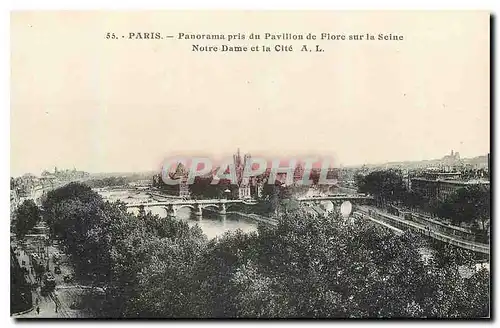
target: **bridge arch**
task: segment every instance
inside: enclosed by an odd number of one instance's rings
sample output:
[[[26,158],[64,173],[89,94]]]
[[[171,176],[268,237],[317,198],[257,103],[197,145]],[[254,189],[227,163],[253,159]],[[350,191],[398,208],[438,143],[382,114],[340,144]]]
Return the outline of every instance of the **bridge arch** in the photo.
[[[180,205],[174,205],[174,207],[178,210],[185,207],[188,207],[194,210],[195,208],[195,206],[188,204],[184,204]]]
[[[150,212],[152,214],[156,214],[161,216],[162,217],[167,215],[168,213],[168,212],[164,205],[153,205],[155,206],[150,206],[146,207],[145,205],[144,209],[146,212]]]
[[[220,208],[219,205],[215,204],[209,204],[201,206],[202,209],[209,208],[213,208],[217,210],[221,209]]]

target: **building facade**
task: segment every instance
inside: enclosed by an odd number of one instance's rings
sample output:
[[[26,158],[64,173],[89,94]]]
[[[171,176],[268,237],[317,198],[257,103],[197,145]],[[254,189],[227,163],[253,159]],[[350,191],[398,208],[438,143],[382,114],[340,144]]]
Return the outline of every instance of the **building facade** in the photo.
[[[443,200],[459,190],[460,189],[465,188],[469,186],[481,185],[488,188],[490,187],[490,182],[483,180],[471,180],[467,181],[455,180],[448,180],[432,179],[424,178],[418,177],[420,178],[412,178],[411,180],[412,190],[420,193],[424,195],[429,199]]]
[[[240,150],[238,149],[236,154],[233,155],[233,162],[236,174],[238,188],[237,189],[237,199],[247,199],[252,198],[251,189],[251,181],[249,177],[245,177],[243,173],[244,173],[244,169],[246,164],[250,162],[251,158],[251,154],[245,154],[242,159],[240,154]]]

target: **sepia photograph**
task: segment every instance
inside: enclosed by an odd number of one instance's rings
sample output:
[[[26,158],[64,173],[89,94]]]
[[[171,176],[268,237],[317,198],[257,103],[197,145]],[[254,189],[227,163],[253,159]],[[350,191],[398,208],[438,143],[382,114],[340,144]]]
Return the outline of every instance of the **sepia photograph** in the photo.
[[[492,17],[487,11],[266,11],[262,10],[26,11],[10,12],[10,316],[16,321],[48,319],[491,319],[490,227],[492,212],[492,182],[490,64]]]

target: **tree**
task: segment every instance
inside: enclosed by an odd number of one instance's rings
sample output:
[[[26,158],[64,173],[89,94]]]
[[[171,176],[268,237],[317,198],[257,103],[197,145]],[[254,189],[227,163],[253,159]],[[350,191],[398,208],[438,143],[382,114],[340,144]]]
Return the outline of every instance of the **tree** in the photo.
[[[426,205],[430,205],[430,199],[428,199],[425,195],[420,192],[415,190],[410,190],[412,191],[404,191],[401,198],[404,205],[410,208],[415,209],[424,209]]]
[[[128,180],[130,180],[125,177],[105,177],[107,178],[97,179],[93,179],[85,181],[84,184],[92,188],[114,187],[115,186],[124,186],[128,184]]]
[[[32,292],[30,284],[26,279],[25,273],[23,269],[19,264],[17,257],[11,246],[10,251],[10,292],[11,314],[17,313],[23,311],[29,310],[33,304],[32,296]]]
[[[276,277],[271,277],[262,273],[257,263],[256,264],[250,260],[237,268],[230,282],[235,301],[235,309],[239,317],[250,318],[264,318],[268,317],[275,318],[283,317],[290,314],[283,305],[284,300],[277,289],[279,285]]]
[[[252,242],[241,244],[242,236],[226,236],[223,244],[231,247],[216,258],[233,259],[213,271],[222,277],[212,283],[222,289],[213,292],[217,295],[222,295],[222,299],[214,302],[216,306],[226,304],[220,312],[229,317],[308,317],[312,318],[339,317],[396,317],[461,317],[472,312],[476,317],[488,315],[487,308],[488,301],[478,296],[487,293],[487,277],[483,276],[474,285],[482,287],[476,291],[468,287],[472,279],[460,276],[458,268],[460,261],[424,262],[418,249],[427,243],[411,233],[397,236],[382,228],[363,221],[346,224],[338,218],[312,218],[299,210],[282,216],[276,228],[260,227],[258,235]],[[463,297],[479,299],[479,304],[464,303]],[[236,248],[229,246],[238,240]],[[227,276],[232,276],[228,285]]]
[[[265,181],[263,185],[262,192],[257,209],[261,212],[267,215],[270,213],[277,213],[278,209],[283,205],[283,201],[291,199],[291,192],[290,187],[284,185],[280,181],[276,180],[274,184],[270,184]]]
[[[355,177],[358,188],[358,192],[370,194],[374,196],[378,203],[384,204],[388,202],[400,201],[405,191],[404,183],[401,176],[397,172],[390,170],[385,170],[383,171],[378,171],[372,172],[364,177],[359,175]]]
[[[98,202],[101,201],[102,203],[102,198],[99,194],[95,192],[88,186],[84,184],[76,182],[72,182],[64,186],[50,191],[49,191],[42,201],[42,205],[45,210],[50,213],[53,206],[63,201],[71,199],[75,199],[79,200],[84,203]]]
[[[231,180],[223,179],[219,180],[217,184],[212,184],[213,178],[211,177],[196,177],[194,183],[189,185],[189,189],[192,198],[199,199],[204,199],[225,198],[225,190],[228,189],[231,191],[231,194],[236,194],[238,186],[235,184],[231,184]]]
[[[53,216],[51,223],[61,237],[80,277],[105,288],[105,302],[95,309],[96,316],[112,318],[155,318],[178,317],[221,318],[255,317],[260,318],[365,318],[436,317],[441,318],[480,317],[489,315],[489,272],[480,271],[466,277],[461,274],[459,268],[471,259],[452,248],[436,249],[437,253],[432,261],[423,261],[419,248],[432,246],[418,236],[408,233],[398,236],[384,228],[362,219],[347,223],[337,215],[326,217],[312,217],[299,208],[283,213],[276,227],[259,226],[258,232],[248,234],[238,231],[226,234],[219,238],[207,240],[198,227],[190,227],[188,223],[147,213],[138,216],[128,213],[123,203],[102,202],[84,189],[76,193],[66,193],[48,206]]]
[[[224,234],[221,238],[209,241],[205,252],[196,266],[195,270],[196,274],[194,279],[197,281],[200,294],[196,315],[202,317],[213,317],[217,318],[226,317],[236,317],[239,315],[238,310],[234,301],[234,291],[230,283],[232,277],[241,264],[246,263],[249,258],[253,258],[256,254],[256,248],[255,244],[257,237],[256,233],[246,234],[238,229],[236,232]]]
[[[491,217],[490,190],[481,186],[470,186],[458,190],[447,198],[438,203],[434,212],[438,216],[446,218],[457,224],[466,223],[471,224],[477,222],[480,230],[486,238],[488,226],[487,225]]]
[[[131,299],[130,306],[131,310],[126,316],[135,316],[135,313],[139,313],[141,318],[168,318],[191,317],[193,309],[197,301],[197,285],[194,277],[195,273],[194,266],[202,254],[203,244],[192,242],[191,238],[181,239],[161,238],[151,243],[150,258],[140,271],[137,278],[137,295]]]
[[[41,213],[38,207],[33,200],[29,199],[23,202],[16,210],[16,223],[15,228],[16,234],[19,239],[23,238],[41,219]]]

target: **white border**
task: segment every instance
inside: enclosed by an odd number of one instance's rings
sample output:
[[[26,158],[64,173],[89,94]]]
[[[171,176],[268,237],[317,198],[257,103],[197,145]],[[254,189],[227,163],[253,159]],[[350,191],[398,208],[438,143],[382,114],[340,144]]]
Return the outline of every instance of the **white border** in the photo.
[[[384,9],[431,10],[458,10],[462,9],[475,10],[490,10],[495,8],[495,0],[457,0],[453,1],[435,0],[409,0],[405,1],[383,0],[374,1],[366,0],[334,1],[316,0],[290,0],[286,1],[268,0],[245,0],[241,1],[219,0],[206,1],[200,0],[167,1],[155,0],[128,0],[116,1],[110,0],[68,1],[47,0],[43,1],[35,0],[11,0],[8,9],[13,10],[44,10],[75,9],[84,10],[117,9],[121,10],[128,9],[142,10],[147,9],[250,9],[254,10],[265,9],[319,9],[342,10],[380,10]]]
[[[1,2],[1,29],[0,38],[2,61],[0,78],[2,85],[2,106],[0,122],[0,130],[3,135],[0,139],[1,154],[7,155],[2,157],[1,168],[2,172],[0,193],[2,229],[1,229],[3,245],[0,249],[2,267],[0,280],[2,284],[1,315],[1,322],[10,326],[16,324],[10,317],[10,295],[8,294],[10,277],[9,260],[9,193],[8,189],[10,173],[10,73],[9,27],[11,10],[121,10],[170,9],[284,9],[295,10],[299,9],[368,10],[398,9],[413,10],[487,10],[497,14],[500,1],[496,0],[456,0],[452,1],[422,0],[393,1],[383,0],[377,2],[368,0],[333,1],[308,0],[296,1],[249,0],[243,1],[219,0],[205,1],[184,0],[172,1],[150,0],[96,0],[78,1],[50,0],[22,0]],[[86,326],[108,326],[112,322],[77,322]],[[457,322],[418,322],[427,325],[455,325]],[[255,322],[259,327],[278,324],[274,322]],[[51,328],[54,322],[39,322],[34,324]],[[131,322],[126,325],[137,327],[142,326],[145,322]],[[161,322],[170,326],[176,326],[180,323],[170,322]],[[499,236],[498,223],[495,223],[495,236]],[[496,191],[494,200],[497,205],[500,197]],[[383,321],[382,324],[401,324],[401,322],[393,322]],[[500,126],[497,113],[494,126]],[[496,163],[494,169],[496,173],[499,159],[495,158]],[[474,325],[483,325],[484,322],[468,323]],[[62,325],[69,325],[73,322],[65,321]],[[498,43],[498,33],[495,37],[495,43]],[[497,154],[497,146],[491,152]],[[498,94],[498,83],[494,91]],[[495,260],[499,258],[494,250]],[[498,32],[498,19],[495,26]],[[497,314],[496,307],[491,311]],[[356,325],[370,322],[357,322]],[[25,142],[36,142],[31,139]],[[498,145],[498,141],[491,144]],[[220,324],[213,321],[211,324]],[[494,304],[498,304],[498,298]],[[343,322],[331,322],[337,324]]]

